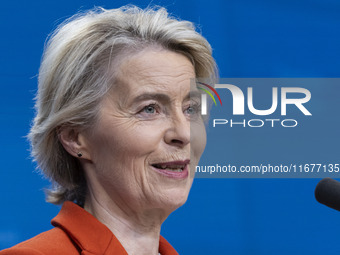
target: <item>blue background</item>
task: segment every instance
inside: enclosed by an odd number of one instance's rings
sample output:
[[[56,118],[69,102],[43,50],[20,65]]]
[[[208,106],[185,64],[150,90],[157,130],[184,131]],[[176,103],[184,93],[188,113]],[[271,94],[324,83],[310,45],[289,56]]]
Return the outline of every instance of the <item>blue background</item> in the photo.
[[[340,250],[340,213],[319,204],[314,200],[314,189],[319,179],[196,179],[188,202],[169,217],[163,225],[162,233],[181,254],[338,254]],[[213,47],[221,77],[340,77],[340,1],[328,0],[275,1],[271,0],[193,1],[152,1],[168,8],[169,12],[179,17],[196,23]],[[49,183],[34,172],[34,166],[29,157],[29,146],[24,136],[28,133],[30,122],[33,117],[33,97],[36,91],[38,69],[45,38],[60,22],[78,11],[98,6],[113,8],[129,3],[145,7],[150,1],[64,1],[19,1],[2,1],[0,24],[2,33],[0,59],[1,98],[0,102],[1,140],[0,201],[1,206],[0,221],[0,249],[6,248],[51,228],[49,222],[59,211],[58,207],[44,202],[43,188]],[[247,159],[247,151],[233,151],[233,146],[237,148],[237,138],[244,135],[235,133],[226,144],[220,145],[220,151],[225,151],[223,157],[230,158],[240,152]],[[331,132],[322,130],[333,152],[335,162],[339,153],[337,138],[331,136],[339,125],[337,120]],[[207,161],[214,153],[208,147],[201,161]],[[256,136],[245,135],[249,145],[257,143]],[[218,135],[210,130],[208,141],[215,141]],[[310,128],[311,137],[318,136],[320,129]],[[320,150],[318,142],[323,141],[322,146],[328,145],[322,138],[316,140],[315,146]],[[277,146],[277,154],[284,154],[285,150]],[[332,100],[340,89],[335,87]],[[340,118],[330,113],[329,118]]]

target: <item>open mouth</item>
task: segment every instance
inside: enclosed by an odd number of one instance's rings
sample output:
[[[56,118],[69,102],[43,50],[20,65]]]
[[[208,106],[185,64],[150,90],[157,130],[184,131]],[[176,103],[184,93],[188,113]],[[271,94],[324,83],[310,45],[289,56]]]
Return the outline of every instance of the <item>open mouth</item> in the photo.
[[[167,162],[156,163],[152,164],[153,167],[161,171],[165,171],[164,170],[168,171],[177,172],[181,172],[185,171],[185,170],[187,166],[190,162],[189,158],[188,160],[183,160]]]
[[[164,164],[160,163],[162,164],[152,164],[152,166],[160,170],[168,170],[176,172],[182,172],[184,169],[186,165],[187,164],[182,165]]]

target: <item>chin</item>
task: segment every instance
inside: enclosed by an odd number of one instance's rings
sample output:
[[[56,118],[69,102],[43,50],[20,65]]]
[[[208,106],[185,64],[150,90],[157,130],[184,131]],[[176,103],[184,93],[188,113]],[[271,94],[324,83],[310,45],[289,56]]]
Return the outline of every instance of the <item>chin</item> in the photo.
[[[186,203],[189,194],[189,190],[177,189],[177,190],[167,193],[167,194],[164,201],[163,199],[163,203],[165,209],[166,207],[168,212],[172,213],[170,212],[174,211]]]

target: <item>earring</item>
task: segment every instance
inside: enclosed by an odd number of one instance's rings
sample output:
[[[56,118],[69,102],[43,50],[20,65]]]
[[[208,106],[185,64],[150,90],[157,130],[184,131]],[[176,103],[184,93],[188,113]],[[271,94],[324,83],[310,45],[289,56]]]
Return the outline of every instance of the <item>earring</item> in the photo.
[[[77,155],[79,158],[82,157],[82,153],[80,152],[78,152]]]

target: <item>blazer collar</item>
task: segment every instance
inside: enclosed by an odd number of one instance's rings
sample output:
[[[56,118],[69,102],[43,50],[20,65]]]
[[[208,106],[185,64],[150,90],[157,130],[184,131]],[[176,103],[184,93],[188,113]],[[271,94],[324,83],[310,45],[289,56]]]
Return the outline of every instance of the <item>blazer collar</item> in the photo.
[[[109,229],[92,215],[79,206],[67,200],[63,205],[61,210],[57,216],[51,221],[52,225],[61,229],[69,236],[72,241],[76,243],[78,247],[82,250],[82,254],[105,255],[113,254],[118,255],[128,255],[122,245]],[[174,248],[160,235],[159,248],[159,252],[163,255],[178,255]]]

